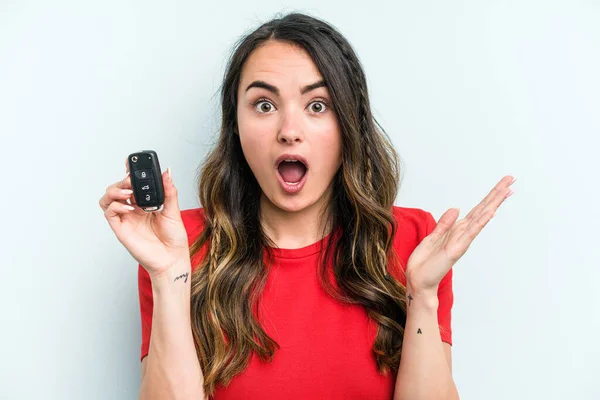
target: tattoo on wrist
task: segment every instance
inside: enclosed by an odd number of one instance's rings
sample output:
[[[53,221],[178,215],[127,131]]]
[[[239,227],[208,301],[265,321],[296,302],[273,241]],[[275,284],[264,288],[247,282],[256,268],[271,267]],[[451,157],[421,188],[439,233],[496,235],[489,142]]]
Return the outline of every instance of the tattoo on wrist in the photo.
[[[422,334],[422,332],[420,328],[419,328],[417,332],[417,334]]]
[[[408,295],[409,305],[410,307],[413,298],[410,293]]]
[[[186,283],[188,278],[189,273],[187,271],[186,273],[179,276],[174,279],[174,282],[180,279],[181,279],[185,278],[184,283]]]

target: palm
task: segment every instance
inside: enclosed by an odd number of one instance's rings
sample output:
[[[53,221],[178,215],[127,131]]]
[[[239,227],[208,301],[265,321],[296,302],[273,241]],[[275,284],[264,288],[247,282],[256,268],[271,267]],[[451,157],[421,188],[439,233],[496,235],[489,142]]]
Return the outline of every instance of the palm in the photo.
[[[465,253],[474,239],[494,215],[497,209],[512,192],[509,188],[515,180],[510,176],[506,176],[496,185],[488,195],[461,220],[457,221],[459,211],[453,208],[446,211],[440,218],[435,229],[415,248],[407,263],[407,277],[414,289],[421,290],[434,289],[451,268]]]
[[[159,212],[146,212],[137,207],[136,210],[121,217],[122,221],[117,236],[135,259],[139,260],[142,265],[152,268],[151,265],[162,266],[170,265],[180,258],[182,253],[188,249],[187,236],[181,220],[169,219]]]

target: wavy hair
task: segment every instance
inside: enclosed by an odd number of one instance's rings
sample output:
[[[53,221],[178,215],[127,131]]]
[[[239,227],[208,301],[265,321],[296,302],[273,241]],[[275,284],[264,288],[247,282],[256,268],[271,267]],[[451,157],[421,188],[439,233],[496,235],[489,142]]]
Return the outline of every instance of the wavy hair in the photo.
[[[390,257],[397,261],[392,249],[392,239],[396,231],[392,209],[399,183],[399,161],[388,137],[372,115],[364,72],[360,62],[348,41],[330,24],[304,14],[292,13],[265,23],[239,40],[228,62],[221,90],[222,121],[218,140],[202,167],[199,179],[199,194],[205,217],[204,229],[189,249],[192,256],[205,251],[192,275],[191,298],[191,319],[193,336],[204,377],[204,391],[210,397],[218,384],[226,387],[234,377],[248,366],[252,351],[263,361],[270,361],[279,345],[267,335],[256,318],[260,294],[266,282],[268,271],[264,256],[271,256],[269,249],[273,245],[261,227],[259,209],[261,190],[243,154],[237,130],[237,92],[244,63],[253,50],[271,39],[298,45],[309,54],[326,82],[342,134],[342,165],[334,177],[330,209],[326,217],[341,234],[329,236],[319,269],[319,280],[328,294],[342,302],[361,305],[379,326],[372,351],[381,374],[398,370],[406,317],[405,287],[387,274]],[[333,262],[333,285],[327,272],[325,259]]]

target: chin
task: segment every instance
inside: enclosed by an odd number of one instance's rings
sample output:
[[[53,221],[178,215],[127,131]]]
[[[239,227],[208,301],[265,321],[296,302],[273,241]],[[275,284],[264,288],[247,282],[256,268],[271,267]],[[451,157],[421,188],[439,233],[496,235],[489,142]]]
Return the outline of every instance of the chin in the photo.
[[[291,196],[278,194],[274,195],[269,194],[268,196],[263,190],[263,196],[266,201],[273,207],[280,210],[285,212],[294,213],[302,211],[312,206],[316,202],[303,198],[302,195]]]
[[[283,211],[293,213],[299,212],[308,208],[314,204],[313,202],[304,201],[301,199],[288,199],[282,198],[284,199],[278,199],[274,202],[272,202],[274,206],[278,208]]]

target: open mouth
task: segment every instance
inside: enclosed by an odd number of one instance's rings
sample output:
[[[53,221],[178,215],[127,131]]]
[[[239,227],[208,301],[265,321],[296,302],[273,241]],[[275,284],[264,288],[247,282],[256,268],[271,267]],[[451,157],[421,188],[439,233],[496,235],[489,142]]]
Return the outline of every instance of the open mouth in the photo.
[[[278,158],[275,165],[277,170],[278,179],[284,191],[291,194],[299,192],[305,184],[307,177],[308,165],[305,158],[299,155],[284,154]]]
[[[285,183],[290,184],[296,184],[300,182],[306,173],[307,169],[305,164],[299,160],[282,160],[277,167],[279,172]]]

